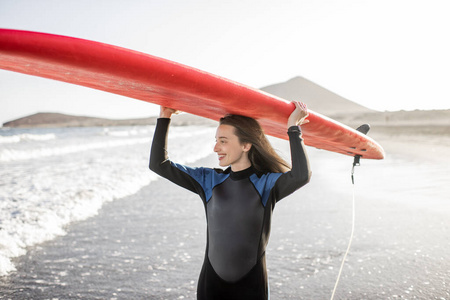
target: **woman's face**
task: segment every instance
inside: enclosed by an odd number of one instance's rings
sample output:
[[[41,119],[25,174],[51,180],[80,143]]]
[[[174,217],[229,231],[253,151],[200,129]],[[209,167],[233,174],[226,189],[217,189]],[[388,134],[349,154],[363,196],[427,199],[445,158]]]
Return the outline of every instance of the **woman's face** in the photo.
[[[218,153],[219,165],[223,167],[230,166],[234,172],[238,171],[243,170],[251,166],[251,162],[248,158],[248,152],[252,146],[249,143],[241,144],[237,135],[235,135],[234,127],[230,125],[221,125],[217,128],[216,135],[216,143],[214,148],[214,152]]]

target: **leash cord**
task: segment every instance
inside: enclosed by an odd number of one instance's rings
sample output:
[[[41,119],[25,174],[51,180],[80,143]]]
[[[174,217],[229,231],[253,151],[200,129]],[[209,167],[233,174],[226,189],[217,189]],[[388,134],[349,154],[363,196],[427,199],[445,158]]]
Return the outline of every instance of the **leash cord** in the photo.
[[[344,265],[352,243],[354,233],[355,223],[355,195],[354,176],[353,178],[354,170],[354,166],[356,165],[353,165],[351,179],[352,177],[352,220],[351,233],[347,249],[344,255],[337,278],[335,284],[330,300],[333,300],[336,291],[341,275]]]

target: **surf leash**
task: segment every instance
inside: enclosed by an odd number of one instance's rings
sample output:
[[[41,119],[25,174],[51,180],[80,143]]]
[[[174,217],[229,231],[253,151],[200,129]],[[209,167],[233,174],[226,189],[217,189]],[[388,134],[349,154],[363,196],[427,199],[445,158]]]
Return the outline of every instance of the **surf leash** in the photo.
[[[330,300],[333,300],[336,290],[337,289],[342,272],[348,254],[350,250],[353,239],[355,226],[355,187],[354,176],[355,166],[360,166],[360,161],[361,155],[355,155],[351,170],[352,190],[352,219],[351,232],[348,244],[347,249],[342,260],[341,264],[335,284]],[[364,124],[359,127],[355,130],[362,132],[363,134],[367,134],[370,129],[370,124]]]

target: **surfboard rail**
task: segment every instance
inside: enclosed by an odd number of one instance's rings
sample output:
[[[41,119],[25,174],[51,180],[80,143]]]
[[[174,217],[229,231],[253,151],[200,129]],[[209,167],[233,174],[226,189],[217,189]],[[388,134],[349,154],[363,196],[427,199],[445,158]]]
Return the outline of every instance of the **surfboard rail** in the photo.
[[[293,103],[262,91],[201,70],[137,51],[94,41],[59,35],[28,31],[5,29],[0,29],[0,69],[66,82],[108,92],[156,104],[174,108],[189,113],[216,120],[227,114],[240,114],[255,118],[260,122],[266,134],[288,140],[286,124],[288,117],[295,107]],[[369,137],[343,124],[310,110],[308,119],[310,122],[302,126],[303,137],[306,145],[351,156],[359,155],[366,159],[384,159],[384,150],[378,143]]]

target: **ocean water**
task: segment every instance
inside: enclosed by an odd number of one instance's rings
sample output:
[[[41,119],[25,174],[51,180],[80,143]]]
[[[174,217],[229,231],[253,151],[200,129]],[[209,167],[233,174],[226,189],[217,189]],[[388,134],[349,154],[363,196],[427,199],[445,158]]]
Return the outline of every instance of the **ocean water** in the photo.
[[[0,277],[16,269],[11,259],[26,253],[28,247],[47,241],[66,234],[66,227],[70,224],[96,215],[104,203],[133,194],[158,177],[148,169],[148,158],[154,126],[140,126],[138,127],[25,129],[0,129]],[[210,154],[213,146],[214,128],[194,127],[187,128],[172,127],[169,142],[172,148],[171,156],[181,163],[189,163]]]

